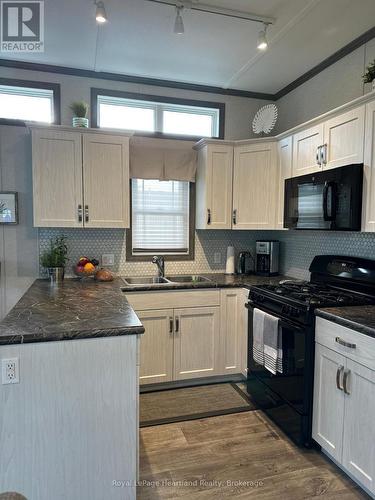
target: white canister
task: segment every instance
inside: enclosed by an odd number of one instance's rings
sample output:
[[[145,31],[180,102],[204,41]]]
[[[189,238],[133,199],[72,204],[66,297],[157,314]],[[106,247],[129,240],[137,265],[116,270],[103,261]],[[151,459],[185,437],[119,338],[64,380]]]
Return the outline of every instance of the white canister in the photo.
[[[234,248],[233,246],[229,246],[228,245],[227,250],[226,269],[225,274],[234,274],[235,272],[235,261]]]

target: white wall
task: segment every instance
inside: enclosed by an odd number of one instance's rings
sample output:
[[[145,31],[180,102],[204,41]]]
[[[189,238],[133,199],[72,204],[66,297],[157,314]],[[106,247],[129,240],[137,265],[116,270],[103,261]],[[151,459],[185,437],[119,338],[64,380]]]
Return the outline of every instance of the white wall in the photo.
[[[38,232],[32,226],[33,215],[32,210],[32,185],[31,148],[29,132],[25,127],[0,126],[0,191],[18,191],[19,211],[19,225],[0,225],[1,293],[1,305],[0,316],[11,309],[38,275]]]
[[[72,101],[83,100],[90,104],[90,87],[118,90],[162,96],[219,102],[226,103],[225,134],[225,139],[244,139],[252,137],[251,124],[253,118],[258,109],[268,101],[238,97],[168,88],[135,84],[105,80],[31,71],[0,67],[0,78],[11,78],[58,83],[61,85],[61,113],[63,125],[71,125],[71,113],[68,107]]]
[[[276,102],[279,109],[279,118],[276,133],[280,133],[328,111],[364,94],[367,89],[363,86],[362,78],[367,64],[375,59],[375,38],[349,54],[285,96]]]

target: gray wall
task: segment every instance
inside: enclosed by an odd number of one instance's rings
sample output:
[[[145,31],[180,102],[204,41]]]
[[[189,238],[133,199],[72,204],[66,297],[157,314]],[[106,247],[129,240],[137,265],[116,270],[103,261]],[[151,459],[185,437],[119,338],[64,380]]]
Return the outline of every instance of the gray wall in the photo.
[[[364,86],[362,80],[366,65],[375,59],[375,38],[343,58],[276,102],[279,109],[279,118],[276,133],[280,133],[350,101],[361,96],[368,90],[368,86]]]
[[[253,118],[258,109],[268,101],[200,92],[196,92],[176,89],[125,83],[99,79],[91,79],[73,76],[39,72],[0,67],[0,77],[7,78],[16,78],[35,81],[45,81],[61,84],[61,112],[63,125],[71,125],[71,113],[68,107],[72,101],[83,100],[90,104],[90,87],[118,90],[154,95],[201,100],[226,103],[225,138],[229,140],[236,139],[244,139],[252,137],[251,124]]]

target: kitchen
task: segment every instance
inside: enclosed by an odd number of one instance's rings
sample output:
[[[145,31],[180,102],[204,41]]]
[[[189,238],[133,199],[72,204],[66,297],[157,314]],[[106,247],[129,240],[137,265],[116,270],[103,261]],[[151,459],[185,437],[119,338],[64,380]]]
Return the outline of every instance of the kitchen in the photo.
[[[73,498],[252,498],[375,497],[372,413],[375,399],[374,238],[375,96],[373,91],[375,47],[372,1],[345,2],[345,13],[338,0],[322,2],[282,0],[233,2],[233,11],[219,1],[186,3],[126,0],[125,5],[109,0],[103,3],[78,2],[69,41],[61,19],[69,19],[69,4],[44,3],[45,52],[0,52],[0,202],[8,205],[0,228],[1,294],[0,355],[2,367],[0,434],[0,498],[54,499]],[[191,56],[191,50],[209,37],[216,42]],[[263,359],[257,362],[254,350],[260,340]],[[320,40],[313,35],[317,19],[322,27]],[[264,341],[266,336],[276,343],[271,352]]]

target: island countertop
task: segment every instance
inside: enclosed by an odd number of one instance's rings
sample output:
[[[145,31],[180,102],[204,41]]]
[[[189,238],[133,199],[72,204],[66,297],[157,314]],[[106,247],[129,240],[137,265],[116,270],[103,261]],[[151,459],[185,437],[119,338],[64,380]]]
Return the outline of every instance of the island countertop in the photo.
[[[0,345],[28,343],[116,336],[144,333],[144,328],[121,290],[123,283],[120,279],[116,279],[112,282],[98,282],[92,279],[88,280],[67,279],[61,284],[52,286],[48,280],[37,279],[0,324]]]

